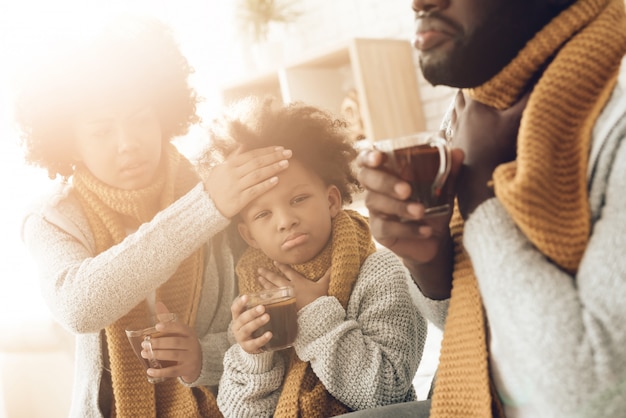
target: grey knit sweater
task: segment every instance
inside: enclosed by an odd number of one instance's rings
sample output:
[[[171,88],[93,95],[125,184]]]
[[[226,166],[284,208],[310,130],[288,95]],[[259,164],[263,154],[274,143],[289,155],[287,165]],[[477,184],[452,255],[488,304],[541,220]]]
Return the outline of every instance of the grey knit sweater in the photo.
[[[464,244],[472,260],[490,327],[491,364],[497,388],[506,408],[507,418],[525,417],[626,417],[626,245],[626,101],[626,67],[623,61],[619,82],[594,127],[588,175],[589,201],[592,218],[592,232],[577,274],[573,277],[559,269],[542,255],[520,231],[497,199],[490,199],[479,206],[465,223]],[[421,296],[419,304],[424,314],[440,325],[444,323],[447,301],[435,302]]]
[[[335,297],[320,297],[298,312],[299,331],[294,344],[295,351],[301,360],[309,362],[316,375],[333,396],[354,410],[369,408],[416,399],[412,381],[420,361],[427,332],[426,322],[418,312],[411,295],[412,281],[397,256],[384,248],[368,257],[362,266],[346,310]],[[284,352],[248,354],[236,343],[225,354],[224,367],[218,398],[218,404],[225,417],[272,417],[282,386],[286,368]]]
[[[75,374],[70,416],[80,418],[108,416],[111,400],[110,375],[104,370],[102,346],[104,328],[128,312],[141,301],[148,297],[173,274],[180,262],[201,246],[205,246],[207,252],[201,299],[195,327],[202,346],[203,365],[200,377],[189,386],[205,385],[216,389],[223,367],[223,354],[229,346],[226,332],[231,318],[230,305],[237,294],[234,267],[233,241],[226,232],[220,233],[230,222],[219,213],[201,184],[196,187],[120,243],[97,255],[94,252],[94,239],[81,207],[70,186],[65,187],[27,216],[23,225],[23,239],[38,266],[42,293],[55,319],[67,329],[76,335]]]

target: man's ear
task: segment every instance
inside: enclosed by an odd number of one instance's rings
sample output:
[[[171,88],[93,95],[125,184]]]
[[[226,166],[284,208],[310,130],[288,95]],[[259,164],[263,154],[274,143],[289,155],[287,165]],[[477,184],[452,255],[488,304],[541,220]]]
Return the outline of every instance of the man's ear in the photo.
[[[329,210],[332,218],[333,218],[338,214],[342,207],[342,198],[341,193],[338,188],[334,185],[330,185],[327,190],[327,194],[329,206]]]
[[[247,225],[243,222],[240,222],[237,224],[238,230],[241,236],[248,245],[254,248],[259,248],[259,247],[256,241],[253,237]]]

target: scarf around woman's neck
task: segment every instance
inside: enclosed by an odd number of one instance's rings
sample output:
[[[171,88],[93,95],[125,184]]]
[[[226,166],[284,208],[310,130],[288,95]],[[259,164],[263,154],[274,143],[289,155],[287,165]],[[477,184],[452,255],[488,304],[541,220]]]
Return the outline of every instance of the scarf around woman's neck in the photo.
[[[357,279],[361,266],[367,257],[375,251],[375,245],[372,239],[367,219],[354,210],[343,210],[333,219],[331,240],[322,252],[309,262],[290,266],[309,280],[318,281],[330,267],[331,272],[328,296],[335,296],[345,309],[346,308],[354,285]],[[293,349],[290,349],[291,364],[286,374],[282,391],[274,414],[274,418],[327,417],[339,415],[348,412],[348,408],[328,393],[311,368],[309,363],[299,360]],[[270,259],[257,249],[249,247],[240,260],[237,266],[240,292],[244,294],[254,292],[262,289],[257,280],[259,266],[275,272],[280,273]]]
[[[590,217],[588,205],[586,173],[592,128],[615,84],[621,60],[626,51],[626,19],[623,0],[579,0],[554,19],[533,38],[510,64],[491,80],[468,93],[474,99],[495,108],[506,109],[514,103],[531,87],[532,91],[522,117],[518,135],[516,161],[498,166],[494,173],[495,194],[520,229],[547,258],[566,272],[575,273],[585,250],[590,232]],[[441,351],[431,410],[431,417],[485,417],[503,414],[489,374],[486,326],[480,293],[470,260],[462,245],[463,221],[457,208],[451,221],[451,231],[455,245],[455,265],[452,291]],[[530,84],[538,74],[539,79],[535,85]]]
[[[124,240],[127,234],[125,224],[130,220],[135,226],[150,221],[158,211],[168,206],[196,185],[199,179],[190,163],[180,155],[173,145],[169,144],[164,149],[164,166],[153,184],[144,189],[128,191],[111,187],[98,180],[84,167],[78,167],[73,178],[74,185],[94,236],[97,254]],[[145,371],[136,357],[125,333],[125,329],[136,320],[152,316],[151,310],[145,299],[124,316],[104,329],[110,362],[114,400],[113,415],[120,417],[167,417],[220,416],[213,395],[204,388],[187,388],[173,379],[154,385],[147,381]],[[193,327],[201,292],[203,265],[203,250],[199,249],[182,262],[172,277],[157,290],[157,300],[163,301],[170,311],[177,314],[177,319]]]

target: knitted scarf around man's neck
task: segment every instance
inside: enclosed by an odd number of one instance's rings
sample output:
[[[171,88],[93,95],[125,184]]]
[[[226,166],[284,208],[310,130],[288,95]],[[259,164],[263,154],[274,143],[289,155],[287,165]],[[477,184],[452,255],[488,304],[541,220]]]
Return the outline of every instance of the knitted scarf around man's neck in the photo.
[[[586,177],[591,131],[615,84],[621,60],[626,52],[626,19],[623,0],[579,0],[554,19],[533,38],[510,64],[491,80],[468,93],[473,99],[498,109],[507,109],[532,87],[532,91],[523,114],[518,134],[516,161],[498,166],[493,177],[496,195],[518,227],[545,257],[567,272],[575,274],[586,247],[590,232],[590,221]],[[462,245],[463,221],[457,208],[451,221],[451,231],[455,245],[455,265],[452,290],[432,402],[431,417],[486,417],[503,414],[489,374],[486,326],[480,293],[470,260]],[[533,87],[532,82],[538,74],[539,79]]]
[[[345,309],[346,308],[354,285],[357,279],[361,266],[367,257],[375,251],[375,247],[366,218],[351,210],[343,210],[333,219],[331,240],[322,252],[309,262],[290,266],[308,279],[318,281],[330,267],[331,272],[328,296],[335,296]],[[330,417],[349,412],[348,408],[328,393],[311,368],[310,363],[299,360],[293,349],[289,349],[290,353],[291,363],[284,380],[283,388],[273,417],[286,418]],[[237,266],[240,293],[244,294],[257,291],[262,289],[257,280],[259,266],[275,272],[280,273],[270,259],[257,249],[249,247],[240,260]]]
[[[73,183],[94,236],[97,254],[124,240],[127,234],[126,225],[129,219],[137,226],[150,221],[157,213],[186,193],[198,183],[199,179],[190,163],[180,155],[173,145],[169,144],[164,149],[164,166],[154,183],[144,189],[128,191],[111,187],[98,180],[85,167],[78,167],[73,178]],[[205,388],[187,388],[173,378],[155,385],[147,381],[145,372],[128,341],[125,330],[138,319],[152,316],[151,310],[145,299],[124,316],[104,329],[110,362],[114,400],[113,415],[120,417],[163,417],[220,416],[213,395]],[[203,249],[199,249],[182,262],[172,277],[157,290],[157,300],[163,301],[170,311],[177,314],[177,319],[193,327],[201,292],[203,268]],[[132,281],[134,277],[127,277],[128,282]]]

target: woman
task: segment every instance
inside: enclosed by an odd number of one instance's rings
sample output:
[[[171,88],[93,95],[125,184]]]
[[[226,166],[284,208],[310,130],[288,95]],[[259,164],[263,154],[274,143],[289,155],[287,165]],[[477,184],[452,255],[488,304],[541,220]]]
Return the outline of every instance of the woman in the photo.
[[[200,121],[196,113],[197,95],[187,82],[192,70],[168,28],[159,21],[122,16],[90,30],[91,34],[57,50],[30,75],[17,98],[16,113],[28,162],[46,169],[51,178],[64,178],[61,188],[25,217],[22,237],[39,267],[42,292],[54,317],[76,335],[76,370],[71,416],[202,416],[218,414],[214,397],[221,374],[223,354],[228,347],[226,333],[230,317],[229,307],[237,292],[233,268],[238,246],[226,230],[231,218],[252,199],[277,184],[276,174],[285,168],[291,151],[273,147],[235,155],[213,169],[203,180],[170,142],[174,137],[185,134],[191,124]],[[167,336],[150,341],[156,359],[176,361],[175,366],[147,371],[153,377],[177,377],[152,386],[126,338],[125,330],[135,319],[168,311],[176,313],[177,321],[160,325]]]

